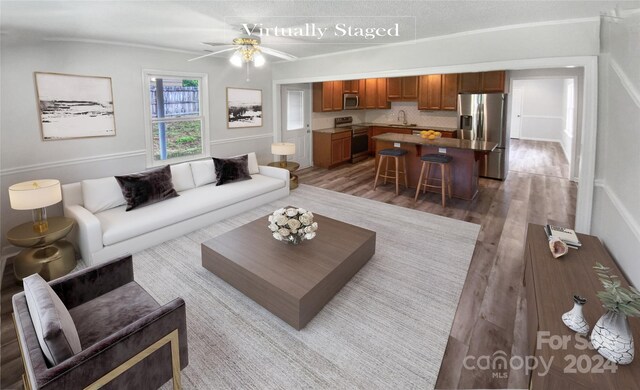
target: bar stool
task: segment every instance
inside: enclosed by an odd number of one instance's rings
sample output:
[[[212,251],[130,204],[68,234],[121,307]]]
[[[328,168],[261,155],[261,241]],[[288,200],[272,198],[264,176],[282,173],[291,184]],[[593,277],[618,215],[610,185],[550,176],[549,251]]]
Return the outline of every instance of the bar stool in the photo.
[[[406,172],[406,161],[405,157],[408,151],[398,148],[381,149],[378,153],[380,157],[374,184],[374,191],[376,187],[379,177],[384,178],[384,185],[387,181],[387,178],[391,179],[395,179],[396,189],[395,193],[399,196],[399,176],[401,173],[404,177],[405,187],[408,188],[408,182]],[[389,170],[389,159],[393,158],[395,163],[394,170]],[[383,161],[385,162],[385,170],[384,174],[380,174]],[[401,172],[399,168],[399,161],[402,157],[403,167]],[[393,176],[389,175],[390,172],[395,174]]]
[[[445,187],[448,191],[449,196],[451,199],[451,172],[449,163],[453,160],[453,157],[442,154],[426,154],[422,156],[421,155],[422,165],[420,176],[414,200],[416,202],[422,185],[423,193],[426,193],[427,187],[441,189],[442,197],[442,203],[443,207],[446,207],[446,200]],[[441,178],[430,178],[431,166],[433,164],[440,166]],[[428,184],[429,180],[439,181],[440,185]],[[427,168],[426,177],[425,174],[425,168]]]

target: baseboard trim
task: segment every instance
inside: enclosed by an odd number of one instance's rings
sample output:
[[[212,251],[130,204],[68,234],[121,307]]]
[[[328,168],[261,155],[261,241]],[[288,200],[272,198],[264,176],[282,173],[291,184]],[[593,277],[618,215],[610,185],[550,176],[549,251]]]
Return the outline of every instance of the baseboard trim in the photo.
[[[561,143],[561,141],[556,139],[539,138],[535,137],[522,137],[522,136],[518,139],[523,140],[537,141],[550,142]]]
[[[223,139],[211,141],[209,145],[218,145],[245,141],[249,140],[253,140],[267,138],[271,138],[273,137],[273,133],[264,133],[264,134],[236,137]]]
[[[607,184],[605,180],[601,179],[596,179],[594,182],[594,186],[597,188],[601,188],[623,220],[629,229],[634,235],[640,243],[640,224],[636,221],[634,219],[622,202],[613,191]]]
[[[135,150],[133,151],[107,154],[95,156],[56,161],[45,163],[41,163],[24,166],[23,167],[7,168],[0,171],[0,176],[4,176],[41,170],[46,169],[56,168],[73,165],[102,161],[107,160],[128,158],[142,156],[143,158],[146,154],[146,150]]]

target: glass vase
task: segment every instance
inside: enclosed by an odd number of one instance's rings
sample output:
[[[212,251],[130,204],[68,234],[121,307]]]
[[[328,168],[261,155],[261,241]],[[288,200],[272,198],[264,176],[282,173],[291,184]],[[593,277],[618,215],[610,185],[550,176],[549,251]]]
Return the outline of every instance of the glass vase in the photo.
[[[292,245],[299,245],[304,240],[304,236],[299,235],[295,234],[292,234],[288,236],[287,243],[291,244]]]
[[[587,334],[590,328],[583,315],[583,306],[587,301],[583,298],[576,295],[573,297],[574,305],[572,309],[562,315],[562,319],[565,325],[575,332],[582,334]]]
[[[598,320],[593,329],[590,339],[593,346],[602,356],[615,363],[622,365],[632,363],[634,356],[634,343],[633,338],[626,315],[609,310]]]

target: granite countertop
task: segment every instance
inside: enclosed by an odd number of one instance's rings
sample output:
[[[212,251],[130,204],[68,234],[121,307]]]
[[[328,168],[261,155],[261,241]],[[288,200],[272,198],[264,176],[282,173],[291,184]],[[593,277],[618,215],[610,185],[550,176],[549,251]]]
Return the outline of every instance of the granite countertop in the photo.
[[[491,152],[497,147],[497,143],[487,141],[467,140],[452,138],[440,138],[432,140],[422,138],[420,135],[401,134],[393,133],[387,133],[372,137],[373,140],[410,144],[432,146],[461,149],[483,152]]]
[[[433,130],[443,132],[454,132],[460,129],[432,126],[400,126],[394,125],[387,123],[377,123],[365,122],[363,123],[355,123],[351,125],[358,126],[369,126],[384,127],[397,128],[417,130]],[[351,131],[350,127],[333,127],[335,128],[330,128],[313,130],[314,132],[334,134],[349,131]]]
[[[356,125],[369,126],[386,127],[399,128],[403,128],[419,130],[433,130],[440,131],[453,132],[459,130],[458,128],[451,128],[432,126],[403,126],[405,125],[399,126],[395,124],[383,123],[372,123],[367,122],[363,123],[360,123]]]
[[[333,127],[335,128],[331,128],[312,130],[315,132],[322,133],[335,134],[345,132],[351,132],[351,128],[349,126],[348,128],[342,127]]]

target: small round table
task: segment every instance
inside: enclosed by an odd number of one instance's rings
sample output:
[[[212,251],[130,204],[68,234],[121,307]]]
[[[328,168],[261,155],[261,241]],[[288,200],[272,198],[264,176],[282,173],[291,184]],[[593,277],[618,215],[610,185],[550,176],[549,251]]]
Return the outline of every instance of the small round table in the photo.
[[[63,239],[70,232],[74,225],[74,220],[66,217],[53,217],[48,219],[48,230],[42,233],[34,231],[32,222],[22,224],[13,228],[7,232],[7,240],[13,245],[25,248],[14,259],[14,272],[17,279],[21,280],[34,273],[39,273],[44,279],[48,281],[65,275],[76,267],[75,251],[72,244]]]
[[[292,190],[298,187],[298,176],[292,173],[300,167],[299,163],[288,161],[286,163],[282,162],[273,162],[268,164],[268,166],[278,167],[280,168],[287,169],[290,173],[290,189]]]

